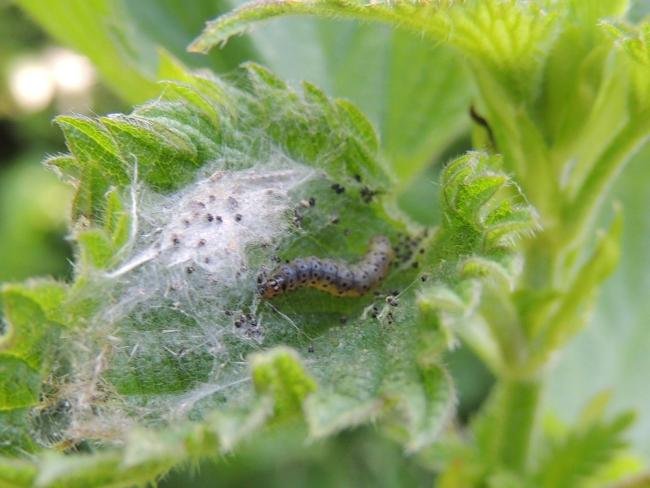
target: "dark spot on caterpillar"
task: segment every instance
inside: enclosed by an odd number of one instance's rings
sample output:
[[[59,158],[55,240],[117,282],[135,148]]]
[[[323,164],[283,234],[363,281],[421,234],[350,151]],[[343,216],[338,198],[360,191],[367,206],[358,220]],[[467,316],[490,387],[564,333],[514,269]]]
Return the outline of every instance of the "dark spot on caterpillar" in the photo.
[[[217,215],[215,218],[216,222],[218,223],[222,223],[223,221],[222,217]]]
[[[345,188],[339,184],[337,183],[335,183],[331,185],[331,188],[335,193],[340,194],[344,192],[345,192]]]
[[[308,203],[310,207],[314,207],[316,205],[316,201],[314,197],[310,197],[308,200]]]
[[[190,221],[187,219],[183,219],[183,223],[186,228],[190,226]]]
[[[237,200],[234,197],[230,196],[227,198],[227,202],[230,209],[233,210],[237,208],[238,208],[239,204]]]
[[[212,222],[214,220],[214,216],[212,214],[208,213],[207,215],[206,213],[206,218],[208,222]]]
[[[204,239],[200,239],[197,244],[198,247],[202,247],[205,246],[206,242],[206,240]]]
[[[361,181],[361,176],[359,174],[355,174],[354,177],[355,180],[360,183]]]
[[[375,236],[370,243],[369,250],[358,263],[350,265],[346,263],[312,257],[294,260],[279,267],[267,278],[258,281],[258,291],[265,298],[271,298],[300,287],[308,287],[318,289],[336,296],[359,296],[363,295],[376,286],[383,280],[388,272],[390,263],[393,258],[393,250],[389,240],[383,236]]]
[[[172,243],[175,245],[179,245],[181,241],[180,242],[180,238],[176,235],[173,235],[172,238]]]
[[[310,353],[314,353],[314,349],[315,351],[313,344],[310,344],[308,348],[308,352]]]
[[[186,268],[186,272],[189,274],[192,274],[195,270],[195,268],[191,266],[189,266]]]
[[[331,219],[331,224],[338,224],[340,222],[340,218],[338,216],[334,215]]]
[[[238,214],[235,215],[235,221],[237,222],[241,222],[241,221],[243,217],[242,215],[238,213]]]

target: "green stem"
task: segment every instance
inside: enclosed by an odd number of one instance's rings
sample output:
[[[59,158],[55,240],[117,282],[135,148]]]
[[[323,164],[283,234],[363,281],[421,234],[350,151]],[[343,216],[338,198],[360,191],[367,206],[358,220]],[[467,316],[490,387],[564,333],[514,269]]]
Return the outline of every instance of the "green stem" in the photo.
[[[500,379],[495,388],[493,400],[488,406],[491,411],[485,419],[490,424],[485,426],[488,455],[491,460],[498,466],[504,467],[516,472],[524,472],[528,464],[531,444],[537,423],[537,413],[539,409],[541,386],[541,382],[536,379],[504,378]]]
[[[504,407],[505,420],[503,436],[505,442],[501,445],[500,459],[502,464],[516,471],[523,471],[526,467],[529,455],[532,436],[535,427],[540,397],[541,383],[537,381],[506,380],[502,386],[505,398]]]

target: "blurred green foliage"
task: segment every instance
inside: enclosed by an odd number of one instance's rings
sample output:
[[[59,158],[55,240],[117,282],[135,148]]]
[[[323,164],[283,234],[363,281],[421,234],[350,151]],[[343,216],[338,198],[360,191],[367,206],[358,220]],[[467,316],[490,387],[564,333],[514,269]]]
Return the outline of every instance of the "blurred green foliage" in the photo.
[[[4,237],[0,241],[0,281],[19,281],[33,276],[50,275],[65,279],[70,277],[71,266],[68,260],[72,257],[71,248],[65,239],[67,231],[67,218],[71,197],[71,189],[50,172],[44,171],[40,163],[41,154],[23,155],[21,160],[11,163],[10,167],[0,170],[0,235]]]
[[[611,200],[620,202],[624,210],[624,225],[621,263],[612,277],[605,285],[595,311],[593,322],[564,352],[550,378],[548,402],[550,407],[566,421],[570,421],[582,407],[582,399],[604,390],[612,390],[612,409],[632,408],[640,414],[632,432],[633,443],[650,459],[650,393],[645,372],[650,371],[650,358],[647,353],[650,343],[650,304],[646,298],[650,289],[650,267],[647,263],[650,257],[650,220],[647,215],[650,204],[650,195],[646,190],[650,177],[650,147],[646,147],[631,162],[614,189]]]
[[[404,486],[432,486],[434,475],[418,463],[416,459],[405,457],[399,446],[387,439],[372,428],[362,428],[355,430],[343,432],[339,436],[307,445],[304,442],[304,433],[297,429],[287,429],[261,437],[254,442],[246,443],[236,455],[228,455],[217,461],[206,461],[197,466],[176,470],[162,480],[160,487],[173,487],[192,486],[198,488],[206,488],[216,486],[263,486],[282,488],[297,488],[307,486],[323,488],[336,486],[341,487],[375,486],[381,488]]]

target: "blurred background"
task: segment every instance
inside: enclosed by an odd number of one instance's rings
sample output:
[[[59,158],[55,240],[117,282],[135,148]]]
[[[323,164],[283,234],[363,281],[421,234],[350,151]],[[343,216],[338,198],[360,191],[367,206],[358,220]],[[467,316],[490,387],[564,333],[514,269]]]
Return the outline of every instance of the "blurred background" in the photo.
[[[65,231],[72,189],[42,164],[46,157],[66,150],[62,135],[51,119],[62,113],[100,114],[130,111],[130,107],[156,95],[161,47],[193,68],[206,68],[229,74],[241,62],[252,59],[266,65],[291,82],[312,81],[331,94],[351,99],[370,117],[380,133],[385,152],[404,183],[400,204],[415,220],[432,225],[438,220],[436,177],[442,161],[469,148],[471,123],[468,111],[473,95],[462,65],[451,52],[424,44],[418,39],[382,27],[301,19],[276,20],[206,56],[185,53],[185,48],[201,30],[204,22],[233,6],[218,0],[144,0],[138,1],[56,0],[47,3],[37,0],[0,1],[0,282],[17,281],[44,274],[64,280],[71,278],[73,249]],[[626,223],[621,266],[604,287],[591,327],[581,334],[557,361],[546,394],[547,419],[570,422],[589,397],[607,388],[613,391],[612,411],[633,407],[640,415],[631,437],[637,452],[650,459],[650,394],[646,374],[650,369],[650,302],[646,299],[650,284],[650,193],[646,188],[650,179],[650,150],[647,146],[631,163],[610,197],[623,203]],[[172,473],[160,486],[186,486],[190,478],[194,486],[261,484],[289,486],[430,485],[433,477],[417,459],[404,457],[400,449],[368,427],[304,449],[300,432],[284,432],[244,447],[239,454],[201,467],[190,466]],[[460,391],[460,422],[466,421],[485,398],[492,382],[489,374],[471,353],[461,347],[447,357]],[[650,1],[634,2],[631,16],[637,19],[650,12]],[[611,218],[611,205],[605,207],[603,222]],[[426,99],[409,97],[409,93],[427,93]]]

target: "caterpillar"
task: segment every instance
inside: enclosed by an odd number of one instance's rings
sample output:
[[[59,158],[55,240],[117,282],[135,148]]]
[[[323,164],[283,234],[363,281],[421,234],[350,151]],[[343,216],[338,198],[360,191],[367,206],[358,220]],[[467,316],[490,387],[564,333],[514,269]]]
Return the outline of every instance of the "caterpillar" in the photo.
[[[375,287],[385,278],[394,255],[390,242],[387,237],[379,235],[371,239],[368,251],[358,263],[350,264],[333,260],[314,257],[298,258],[277,268],[267,279],[263,276],[258,277],[258,291],[263,298],[271,298],[302,287],[315,288],[336,296],[362,296]]]

